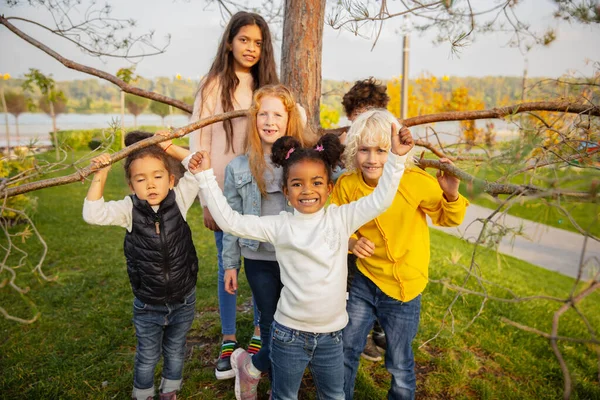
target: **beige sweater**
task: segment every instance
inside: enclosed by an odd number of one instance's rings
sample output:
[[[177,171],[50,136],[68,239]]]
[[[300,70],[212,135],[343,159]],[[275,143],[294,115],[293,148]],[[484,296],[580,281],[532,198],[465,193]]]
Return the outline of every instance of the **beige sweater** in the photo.
[[[234,152],[227,148],[226,133],[222,122],[215,123],[190,133],[190,149],[192,153],[201,150],[207,151],[210,155],[212,167],[219,186],[223,190],[225,168],[230,161],[237,156],[245,153],[244,148],[247,131],[247,117],[231,119],[233,128],[233,146]],[[190,122],[195,122],[203,118],[224,113],[221,103],[221,89],[217,79],[205,89],[205,100],[203,104],[200,91],[196,97]],[[252,101],[253,76],[249,73],[237,73],[239,83],[234,94],[233,106],[236,111],[250,108]]]

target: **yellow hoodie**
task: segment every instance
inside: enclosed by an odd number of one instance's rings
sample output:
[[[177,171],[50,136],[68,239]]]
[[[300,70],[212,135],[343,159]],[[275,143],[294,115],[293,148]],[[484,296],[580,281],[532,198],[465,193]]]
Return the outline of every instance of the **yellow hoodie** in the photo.
[[[358,269],[387,295],[395,299],[405,302],[412,300],[424,290],[428,281],[428,269],[430,257],[430,241],[426,215],[430,217],[433,224],[446,227],[457,226],[463,221],[468,203],[467,199],[460,195],[458,199],[451,203],[446,200],[436,178],[418,168],[410,168],[405,171],[398,188],[397,194],[391,207],[378,217],[359,228],[355,235],[356,238],[365,237],[374,243],[375,251],[371,257],[357,260]],[[348,203],[370,194],[375,189],[365,183],[360,171],[341,175],[336,184],[331,199],[332,203],[339,205]]]

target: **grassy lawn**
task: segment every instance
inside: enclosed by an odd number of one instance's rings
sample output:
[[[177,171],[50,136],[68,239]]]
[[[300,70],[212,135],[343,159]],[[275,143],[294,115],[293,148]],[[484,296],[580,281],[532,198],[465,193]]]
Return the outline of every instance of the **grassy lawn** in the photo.
[[[45,189],[36,193],[39,205],[34,220],[49,247],[44,269],[46,274],[58,277],[54,282],[46,282],[21,268],[16,283],[31,290],[23,296],[0,284],[0,305],[18,317],[31,318],[30,301],[41,313],[39,320],[28,326],[0,318],[0,397],[8,399],[129,399],[131,393],[133,358],[136,340],[131,320],[132,296],[127,276],[122,247],[124,232],[121,228],[88,226],[81,218],[82,204],[88,183]],[[549,332],[554,312],[562,305],[545,299],[516,304],[488,301],[481,315],[468,327],[481,304],[480,296],[462,296],[454,306],[454,335],[447,325],[437,339],[418,347],[437,333],[445,311],[456,293],[439,283],[430,283],[424,294],[421,324],[415,347],[418,376],[418,398],[439,399],[561,399],[563,381],[560,369],[547,340],[503,323],[502,317]],[[214,363],[219,351],[220,329],[217,311],[215,250],[212,233],[203,228],[200,209],[195,205],[188,216],[200,262],[197,290],[197,317],[188,339],[188,356],[185,367],[181,399],[233,399],[233,381],[217,382],[214,377]],[[484,278],[504,285],[519,296],[540,295],[567,297],[574,280],[508,257],[500,256],[483,249],[478,251],[476,260]],[[466,275],[460,263],[469,264],[472,246],[451,236],[432,230],[432,254],[430,278],[460,284]],[[593,346],[560,342],[560,347],[572,374],[575,399],[600,399],[600,386],[598,382],[598,360]],[[356,385],[356,399],[384,399],[390,381],[383,364],[362,361]],[[238,314],[238,337],[242,343],[248,343],[252,328],[250,293],[245,279],[241,279]],[[563,316],[559,335],[588,338],[586,326],[572,310]],[[121,166],[115,165],[110,176],[106,192],[106,199],[121,199],[127,192]],[[600,293],[594,293],[581,303],[580,308],[595,329],[600,329]],[[308,376],[303,386],[301,398],[315,399],[314,390]],[[32,238],[26,246],[34,263],[41,249]],[[495,296],[510,297],[508,291],[486,284],[487,291]],[[267,382],[262,380],[259,399],[266,399]],[[466,287],[479,291],[479,286],[471,278]],[[0,275],[0,283],[9,276]]]
[[[492,182],[496,182],[503,177],[511,175],[511,179],[500,182],[524,185],[533,185],[543,188],[556,187],[575,191],[588,192],[600,182],[600,170],[591,168],[581,168],[573,166],[549,169],[541,169],[513,175],[512,174],[524,167],[521,163],[512,164],[488,163],[476,166],[460,161],[459,166],[464,170],[479,178]],[[511,203],[508,214],[574,232],[580,233],[567,215],[570,215],[578,226],[596,236],[600,236],[600,202],[575,202],[570,199],[540,199],[529,197],[522,197]],[[501,196],[498,200],[484,193],[476,187],[472,188],[470,195],[465,185],[461,182],[461,193],[467,193],[470,201],[481,206],[495,209],[507,196]]]

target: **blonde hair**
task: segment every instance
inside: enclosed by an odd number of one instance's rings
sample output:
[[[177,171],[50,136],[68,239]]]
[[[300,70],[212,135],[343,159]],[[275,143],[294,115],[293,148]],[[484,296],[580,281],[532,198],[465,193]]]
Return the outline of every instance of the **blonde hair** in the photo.
[[[246,153],[249,161],[250,169],[260,191],[263,196],[267,196],[266,185],[264,179],[264,172],[267,167],[267,163],[265,162],[261,139],[257,127],[257,115],[260,108],[262,99],[268,97],[272,97],[280,99],[284,106],[288,114],[286,136],[291,136],[297,139],[305,147],[304,130],[301,117],[292,93],[286,86],[279,84],[264,86],[255,92],[253,97],[253,101],[249,111],[248,133],[246,139]]]
[[[401,125],[394,115],[385,109],[371,109],[360,114],[352,123],[346,137],[346,146],[342,158],[344,164],[347,171],[352,172],[356,170],[356,155],[360,146],[377,146],[385,150],[390,150],[391,146],[391,140],[390,136],[392,124]],[[408,161],[412,159],[410,152],[407,158],[407,166],[413,164]]]

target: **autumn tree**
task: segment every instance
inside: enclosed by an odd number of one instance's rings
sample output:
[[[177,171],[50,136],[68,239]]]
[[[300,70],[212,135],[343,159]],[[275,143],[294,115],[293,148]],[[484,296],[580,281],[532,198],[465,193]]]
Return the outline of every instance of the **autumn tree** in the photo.
[[[31,67],[29,73],[25,74],[25,80],[22,85],[25,92],[33,92],[35,87],[41,92],[42,96],[39,103],[40,107],[47,105],[46,113],[51,117],[53,129],[53,139],[57,161],[59,158],[59,150],[56,120],[57,113],[61,113],[65,111],[66,99],[64,93],[57,88],[54,80],[51,75],[46,76],[37,69]],[[56,105],[58,109],[54,109]]]
[[[17,139],[17,143],[20,143],[20,136],[18,120],[19,116],[27,110],[27,100],[26,96],[22,93],[18,93],[14,91],[6,91],[5,96],[6,106],[9,113],[15,117],[15,123]]]
[[[152,101],[150,105],[150,110],[152,113],[157,115],[161,117],[162,123],[161,121],[162,126],[165,126],[165,122],[164,120],[167,115],[169,115],[170,111],[169,106],[163,103]]]
[[[145,98],[127,94],[125,97],[125,106],[130,113],[134,116],[134,127],[138,128],[137,127],[137,118],[148,106],[149,100]]]

